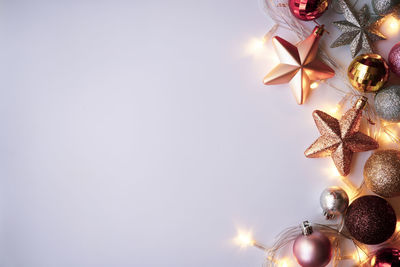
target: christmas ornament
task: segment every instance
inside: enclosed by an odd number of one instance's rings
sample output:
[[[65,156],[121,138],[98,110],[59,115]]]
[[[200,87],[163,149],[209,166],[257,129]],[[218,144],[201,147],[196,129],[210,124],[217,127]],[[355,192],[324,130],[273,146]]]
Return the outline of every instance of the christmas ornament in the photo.
[[[376,54],[364,54],[355,58],[351,63],[348,68],[348,77],[352,86],[356,89],[361,92],[373,92],[377,91],[385,84],[388,79],[389,75],[389,71],[388,66],[386,62],[380,55]]]
[[[364,169],[364,177],[367,187],[376,194],[386,198],[394,197],[400,195],[400,151],[396,150],[382,150],[374,153],[370,157],[366,162]]]
[[[295,240],[293,246],[293,253],[297,261],[301,266],[306,267],[321,267],[325,266],[330,262],[332,254],[332,249],[330,241],[328,237],[318,231],[314,231],[307,220],[302,225],[302,235],[298,236]]]
[[[320,197],[320,204],[323,210],[324,214],[324,216],[328,219],[332,219],[336,216],[344,213],[347,208],[349,203],[349,199],[347,194],[342,188],[335,186],[327,188],[323,191]]]
[[[339,121],[337,119],[321,111],[317,110],[313,112],[314,121],[321,135],[305,152],[305,156],[311,158],[315,158],[331,156],[334,162],[336,167],[341,175],[345,176],[349,174],[353,153],[371,150],[378,148],[378,143],[372,138],[360,132],[359,131],[362,114],[362,110],[368,100],[364,96],[356,102],[354,106],[345,113]]]
[[[381,16],[383,16],[393,12],[396,8],[396,6],[400,4],[400,0],[372,0],[371,3],[375,13]]]
[[[400,250],[399,250],[395,248],[383,248],[378,250],[372,258],[371,261],[371,266],[374,267],[399,267],[400,265]]]
[[[331,45],[332,48],[350,44],[350,48],[352,57],[354,57],[362,50],[366,53],[373,53],[373,42],[386,39],[386,37],[379,31],[376,19],[372,19],[367,4],[358,12],[355,11],[351,4],[348,3],[347,0],[337,0],[341,8],[344,12],[344,16],[346,20],[333,22],[334,24],[342,33]]]
[[[289,0],[289,6],[290,10],[295,17],[301,20],[307,21],[316,19],[320,17],[328,8],[329,2],[329,0]]]
[[[345,225],[352,236],[354,238],[360,242],[365,244],[372,245],[379,244],[389,239],[395,231],[396,225],[396,215],[391,205],[384,199],[380,197],[371,195],[367,195],[359,198],[352,202],[348,208],[345,217]]]
[[[273,38],[273,43],[277,54],[281,62],[269,73],[264,77],[264,84],[268,85],[288,83],[292,90],[298,104],[303,104],[309,93],[310,89],[310,85],[312,81],[326,79],[330,78],[334,76],[334,70],[322,62],[317,56],[319,40],[324,31],[323,26],[316,27],[308,38],[300,42],[296,45],[293,45],[287,41],[277,36]]]
[[[379,91],[375,97],[375,108],[377,113],[380,118],[386,121],[395,122],[400,122],[400,85],[394,85],[385,88]]]
[[[395,44],[391,50],[390,50],[388,58],[389,66],[390,70],[397,75],[400,76],[400,42],[396,44]]]

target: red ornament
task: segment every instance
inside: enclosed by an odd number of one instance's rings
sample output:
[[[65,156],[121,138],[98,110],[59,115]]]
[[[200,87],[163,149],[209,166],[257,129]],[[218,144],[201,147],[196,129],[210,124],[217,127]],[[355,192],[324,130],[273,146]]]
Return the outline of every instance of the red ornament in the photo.
[[[308,21],[316,19],[320,17],[328,8],[330,0],[289,0],[289,7],[293,15],[297,18],[301,20]]]
[[[379,250],[378,250],[371,260],[371,266],[374,267],[391,267],[400,266],[400,250],[393,248],[384,248]]]

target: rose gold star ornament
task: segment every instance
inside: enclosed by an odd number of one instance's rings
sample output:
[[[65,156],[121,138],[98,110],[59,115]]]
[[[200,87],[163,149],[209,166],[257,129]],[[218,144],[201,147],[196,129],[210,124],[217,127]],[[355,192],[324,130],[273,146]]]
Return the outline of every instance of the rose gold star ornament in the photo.
[[[379,146],[377,142],[372,138],[360,132],[359,131],[362,115],[362,111],[367,102],[367,98],[363,97],[358,99],[354,106],[345,113],[340,120],[337,119],[319,110],[315,110],[313,113],[314,120],[321,135],[305,152],[305,156],[309,158],[315,158],[331,156],[337,169],[342,176],[349,175],[353,153],[377,149]]]
[[[311,35],[304,40],[295,45],[294,45],[276,35],[273,39],[273,44],[280,61],[280,63],[267,74],[264,79],[264,84],[269,85],[289,83],[298,104],[303,104],[309,94],[312,81],[328,79],[335,75],[335,71],[319,59],[317,55],[319,42],[320,38],[324,32],[324,25],[315,27]]]

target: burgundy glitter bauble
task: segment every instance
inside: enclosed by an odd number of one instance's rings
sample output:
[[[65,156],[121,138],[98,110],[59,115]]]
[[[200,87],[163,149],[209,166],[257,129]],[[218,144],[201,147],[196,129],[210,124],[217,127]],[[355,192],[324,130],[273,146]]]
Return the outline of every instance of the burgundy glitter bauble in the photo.
[[[377,251],[371,260],[371,266],[374,267],[399,267],[400,265],[400,250],[393,248],[384,248]]]
[[[396,44],[395,44],[391,50],[390,50],[388,58],[389,68],[392,72],[399,76],[400,76],[400,42]]]
[[[297,18],[301,20],[308,21],[316,19],[320,17],[328,8],[330,0],[289,0],[289,7],[293,15]]]
[[[309,235],[301,235],[297,237],[293,245],[293,253],[297,261],[301,266],[306,267],[321,267],[325,266],[330,262],[332,253],[331,243],[327,236],[317,231],[315,231]]]
[[[394,210],[390,204],[384,199],[377,196],[369,195],[367,196],[362,196],[351,203],[347,210],[345,217],[345,224],[351,235],[357,240],[362,243],[372,245],[381,243],[389,239],[394,233],[396,226],[396,215]]]

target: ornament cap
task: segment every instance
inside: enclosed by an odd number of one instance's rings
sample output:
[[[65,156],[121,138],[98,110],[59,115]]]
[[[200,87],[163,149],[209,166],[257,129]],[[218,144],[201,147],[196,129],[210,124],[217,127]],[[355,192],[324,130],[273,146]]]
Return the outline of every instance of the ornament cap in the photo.
[[[360,110],[364,108],[365,107],[368,100],[368,98],[364,96],[360,97],[356,102],[355,105],[356,109],[359,109]]]
[[[325,31],[324,26],[325,25],[319,25],[321,26],[316,26],[313,31],[313,35],[314,34],[318,36],[322,36]]]
[[[310,221],[304,221],[301,225],[302,234],[305,236],[308,236],[312,234],[313,233],[313,229],[310,223],[308,222]]]

